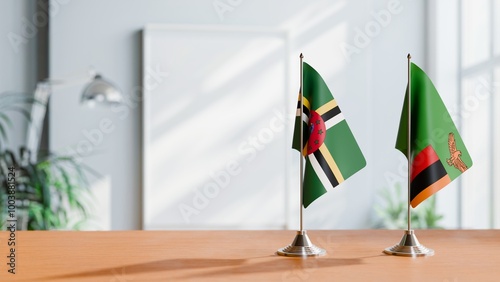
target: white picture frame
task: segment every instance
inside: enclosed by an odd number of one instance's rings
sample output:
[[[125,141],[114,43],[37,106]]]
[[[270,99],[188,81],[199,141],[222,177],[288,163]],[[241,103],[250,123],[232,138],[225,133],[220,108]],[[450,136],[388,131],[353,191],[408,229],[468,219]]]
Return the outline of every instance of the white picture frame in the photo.
[[[166,25],[147,25],[143,32],[143,98],[142,105],[143,229],[286,229],[291,137],[295,101],[289,99],[291,91],[289,84],[288,51],[288,35],[284,31],[241,27]]]

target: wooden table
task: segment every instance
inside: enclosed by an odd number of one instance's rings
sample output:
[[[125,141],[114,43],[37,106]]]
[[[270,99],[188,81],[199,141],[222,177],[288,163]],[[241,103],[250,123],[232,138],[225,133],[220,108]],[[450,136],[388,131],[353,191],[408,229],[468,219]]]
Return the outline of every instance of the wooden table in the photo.
[[[132,281],[136,282],[149,281],[327,281],[436,281],[444,282],[481,281],[500,281],[500,230],[417,230],[416,234],[422,244],[435,250],[435,256],[416,258],[390,256],[382,253],[383,249],[397,243],[403,235],[403,230],[358,230],[354,231],[308,231],[310,238],[317,245],[327,249],[327,256],[306,259],[275,256],[276,250],[292,242],[296,231],[114,231],[110,232],[22,231],[16,233],[16,275],[8,273],[7,256],[9,252],[7,242],[10,232],[0,232],[0,281],[106,281],[113,282]]]

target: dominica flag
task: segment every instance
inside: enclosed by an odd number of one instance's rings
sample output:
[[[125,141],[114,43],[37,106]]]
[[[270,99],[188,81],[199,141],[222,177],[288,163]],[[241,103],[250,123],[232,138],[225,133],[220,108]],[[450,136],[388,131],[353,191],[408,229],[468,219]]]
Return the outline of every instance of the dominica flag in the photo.
[[[472,166],[472,160],[454,123],[435,87],[425,72],[412,62],[410,68],[411,102],[411,116],[410,157],[408,153],[408,86],[402,112],[396,144],[396,148],[404,154],[411,160],[410,181],[410,206],[415,207],[423,201],[444,187]]]
[[[321,76],[308,63],[303,63],[303,114],[300,118],[301,101],[299,96],[292,147],[302,153],[306,160],[304,172],[303,195],[303,204],[306,209],[312,202],[325,193],[327,189],[335,187],[364,167],[367,163],[338,105]],[[300,122],[303,122],[303,149],[300,145]]]

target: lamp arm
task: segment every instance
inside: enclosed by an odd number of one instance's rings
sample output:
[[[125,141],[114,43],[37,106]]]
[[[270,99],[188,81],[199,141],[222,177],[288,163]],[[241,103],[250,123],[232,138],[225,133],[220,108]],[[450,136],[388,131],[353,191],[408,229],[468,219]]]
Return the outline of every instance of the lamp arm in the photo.
[[[36,102],[32,105],[31,110],[31,119],[28,126],[27,131],[27,148],[31,154],[31,161],[36,162],[39,149],[41,135],[47,107],[48,100],[52,91],[50,83],[46,82],[38,82],[34,94],[34,98]]]
[[[49,78],[37,83],[34,95],[35,102],[31,108],[31,117],[27,130],[27,148],[31,154],[31,161],[36,162],[39,150],[41,136],[43,129],[43,125],[45,118],[49,98],[53,91],[53,89],[57,89],[76,85],[90,81],[96,76],[96,70],[90,67],[86,76],[81,75],[72,77],[65,79],[53,79]]]
[[[53,89],[58,89],[62,87],[68,87],[86,83],[92,81],[97,74],[97,73],[94,68],[89,68],[86,75],[80,75],[61,79],[59,78],[48,78],[41,82],[49,84]]]

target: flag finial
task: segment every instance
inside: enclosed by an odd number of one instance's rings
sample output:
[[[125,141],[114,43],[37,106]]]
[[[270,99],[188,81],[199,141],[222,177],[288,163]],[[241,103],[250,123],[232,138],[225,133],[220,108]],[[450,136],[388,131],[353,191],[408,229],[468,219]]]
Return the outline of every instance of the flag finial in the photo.
[[[411,54],[409,53],[408,52],[407,59],[411,59]]]

